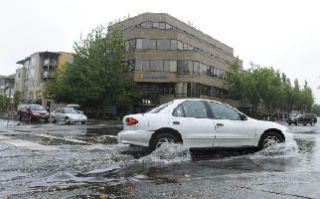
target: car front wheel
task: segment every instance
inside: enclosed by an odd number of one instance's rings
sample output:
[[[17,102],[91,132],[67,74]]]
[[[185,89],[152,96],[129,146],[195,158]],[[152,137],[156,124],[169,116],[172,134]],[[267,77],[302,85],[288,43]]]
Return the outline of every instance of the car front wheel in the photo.
[[[269,132],[269,133],[264,134],[260,141],[259,145],[259,149],[263,149],[276,145],[276,144],[284,142],[284,140],[280,134],[278,133],[273,132]]]
[[[71,124],[71,122],[69,118],[67,118],[69,117],[65,118],[65,124]]]

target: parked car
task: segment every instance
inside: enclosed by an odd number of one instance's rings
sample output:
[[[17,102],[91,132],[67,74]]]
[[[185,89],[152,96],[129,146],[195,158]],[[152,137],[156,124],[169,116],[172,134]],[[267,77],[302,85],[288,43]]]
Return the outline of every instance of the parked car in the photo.
[[[299,114],[290,114],[289,118],[288,118],[287,122],[289,125],[293,124],[298,125],[299,116],[300,117],[302,116]]]
[[[70,124],[76,122],[81,122],[81,124],[83,124],[87,121],[87,117],[83,114],[78,112],[71,108],[65,107],[66,108],[61,108],[57,109],[51,113],[51,121],[54,123],[58,121],[64,121],[66,125],[67,124]]]
[[[69,104],[65,107],[70,108],[71,108],[75,110],[76,112],[84,114],[82,113],[84,112],[80,109],[80,105],[78,104]]]
[[[141,114],[134,114],[128,115],[123,118],[123,123],[124,127],[122,131],[117,134],[118,142],[126,144],[148,147],[152,150],[160,146],[164,143],[181,143],[192,148],[225,147],[229,148],[246,147],[254,147],[261,149],[268,147],[277,143],[281,143],[287,141],[292,135],[285,126],[273,122],[256,120],[249,117],[232,107],[226,104],[217,101],[201,99],[177,99],[155,108],[148,112]]]
[[[298,118],[298,123],[300,123],[304,125],[305,127],[308,124],[312,125],[311,126],[317,123],[317,118],[316,114],[311,113],[307,113],[302,115]]]
[[[44,122],[48,122],[49,117],[50,119],[50,115],[41,105],[35,104],[23,104],[18,107],[18,111],[17,112],[19,121],[24,120],[22,119],[27,118],[30,122],[32,121],[39,120],[41,119],[46,121]]]

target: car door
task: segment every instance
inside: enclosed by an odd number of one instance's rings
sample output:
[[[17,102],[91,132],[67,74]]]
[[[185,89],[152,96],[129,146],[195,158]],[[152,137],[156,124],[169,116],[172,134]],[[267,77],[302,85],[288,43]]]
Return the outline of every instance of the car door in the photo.
[[[57,121],[60,121],[62,117],[62,109],[58,109],[57,111],[56,109],[54,116]]]
[[[215,137],[214,132],[214,126],[212,122],[212,119],[208,117],[208,113],[203,101],[185,101],[176,108],[173,112],[173,116],[171,122],[172,127],[176,129],[182,136],[186,145],[193,148],[209,147],[213,147],[214,137]]]
[[[215,132],[216,138],[215,136],[214,147],[237,147],[254,146],[256,137],[256,127],[248,120],[246,116],[242,115],[238,111],[231,107],[225,104],[214,102],[208,102],[209,107],[212,112],[213,117],[212,121],[214,125]]]

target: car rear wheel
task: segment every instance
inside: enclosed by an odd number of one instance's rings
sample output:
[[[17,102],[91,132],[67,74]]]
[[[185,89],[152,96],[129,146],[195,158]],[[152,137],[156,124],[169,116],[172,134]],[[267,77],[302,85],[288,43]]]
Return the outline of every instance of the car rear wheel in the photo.
[[[56,123],[56,121],[55,117],[51,117],[53,118],[51,119],[53,123]]]
[[[65,118],[65,124],[70,124],[71,122],[69,118],[67,118],[69,117]]]
[[[177,143],[179,142],[178,138],[174,135],[170,133],[162,133],[158,135],[157,135],[154,142],[153,142],[152,146],[151,146],[153,150],[160,147],[163,144],[168,143],[166,144],[173,143]]]
[[[284,142],[284,140],[282,136],[278,133],[274,132],[270,132],[265,134],[264,134],[260,141],[259,145],[259,149],[263,149],[276,145],[276,144]]]

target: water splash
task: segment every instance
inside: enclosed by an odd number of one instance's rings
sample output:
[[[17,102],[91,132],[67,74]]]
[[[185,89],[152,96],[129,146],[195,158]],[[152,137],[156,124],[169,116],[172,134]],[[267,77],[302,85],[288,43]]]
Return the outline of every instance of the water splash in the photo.
[[[145,163],[151,164],[154,163],[159,163],[168,164],[179,163],[189,161],[191,160],[191,155],[188,147],[185,146],[181,144],[174,144],[166,143],[164,144],[163,144],[158,148],[150,154],[139,159],[140,162]]]

